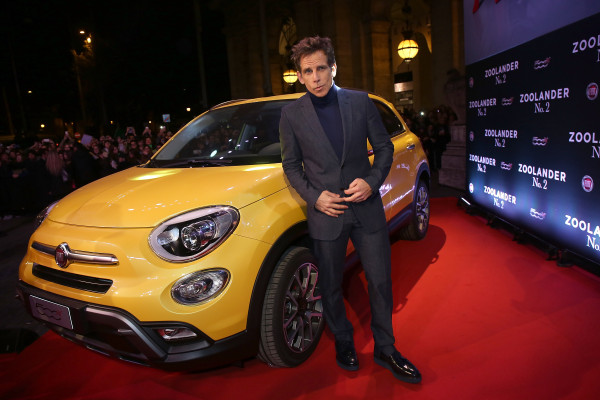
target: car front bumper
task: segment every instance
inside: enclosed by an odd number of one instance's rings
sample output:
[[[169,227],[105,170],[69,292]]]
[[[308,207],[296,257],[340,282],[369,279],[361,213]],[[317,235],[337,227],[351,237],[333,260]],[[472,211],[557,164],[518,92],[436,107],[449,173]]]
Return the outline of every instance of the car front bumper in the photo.
[[[17,285],[17,294],[29,313],[41,320],[51,329],[60,335],[87,348],[117,359],[172,371],[187,370],[202,370],[224,365],[252,357],[258,352],[258,339],[245,331],[220,340],[214,341],[191,325],[174,321],[141,322],[124,310],[113,307],[84,302],[61,296],[36,288],[20,280]],[[196,338],[177,341],[165,341],[156,330],[174,327],[186,327],[196,333]],[[65,311],[69,316],[67,324],[61,322],[53,323],[51,318],[40,317],[39,311],[33,310],[33,304],[46,304],[56,308],[46,313]]]

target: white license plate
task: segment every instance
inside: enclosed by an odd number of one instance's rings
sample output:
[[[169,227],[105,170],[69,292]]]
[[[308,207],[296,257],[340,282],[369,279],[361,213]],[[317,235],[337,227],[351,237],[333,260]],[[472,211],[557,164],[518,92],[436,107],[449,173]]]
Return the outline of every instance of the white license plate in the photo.
[[[69,308],[65,306],[46,300],[34,296],[30,296],[29,299],[33,316],[37,318],[72,330],[73,326]]]

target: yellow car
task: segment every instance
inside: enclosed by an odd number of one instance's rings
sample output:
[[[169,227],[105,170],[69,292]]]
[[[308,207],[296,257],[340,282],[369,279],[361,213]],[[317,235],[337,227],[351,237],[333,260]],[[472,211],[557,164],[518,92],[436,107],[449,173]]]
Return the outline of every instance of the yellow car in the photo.
[[[257,356],[270,365],[292,367],[304,362],[316,347],[324,326],[318,283],[318,266],[310,252],[306,220],[306,205],[288,183],[282,170],[278,130],[281,107],[299,98],[300,94],[228,102],[213,108],[188,123],[146,164],[114,174],[80,188],[42,212],[19,270],[18,295],[30,313],[61,335],[88,348],[119,359],[170,370],[205,369]],[[371,95],[395,145],[394,160],[389,176],[380,190],[391,229],[400,229],[403,239],[420,239],[426,234],[429,220],[429,166],[418,138],[410,132],[392,105],[376,95]]]

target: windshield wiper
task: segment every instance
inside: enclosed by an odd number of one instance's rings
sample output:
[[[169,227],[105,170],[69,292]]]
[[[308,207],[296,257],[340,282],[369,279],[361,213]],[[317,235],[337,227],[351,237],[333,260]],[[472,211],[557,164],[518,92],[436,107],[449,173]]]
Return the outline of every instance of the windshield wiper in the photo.
[[[190,168],[196,167],[213,166],[222,166],[233,163],[231,159],[190,159],[192,160],[187,160],[187,163]]]

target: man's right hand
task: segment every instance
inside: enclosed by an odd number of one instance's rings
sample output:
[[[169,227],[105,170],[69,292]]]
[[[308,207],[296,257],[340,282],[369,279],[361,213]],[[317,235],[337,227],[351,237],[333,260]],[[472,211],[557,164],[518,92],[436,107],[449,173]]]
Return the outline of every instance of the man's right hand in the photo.
[[[348,208],[348,206],[344,204],[345,199],[338,194],[330,192],[326,190],[321,193],[315,204],[315,208],[320,211],[329,216],[337,217],[343,214],[344,210]]]

